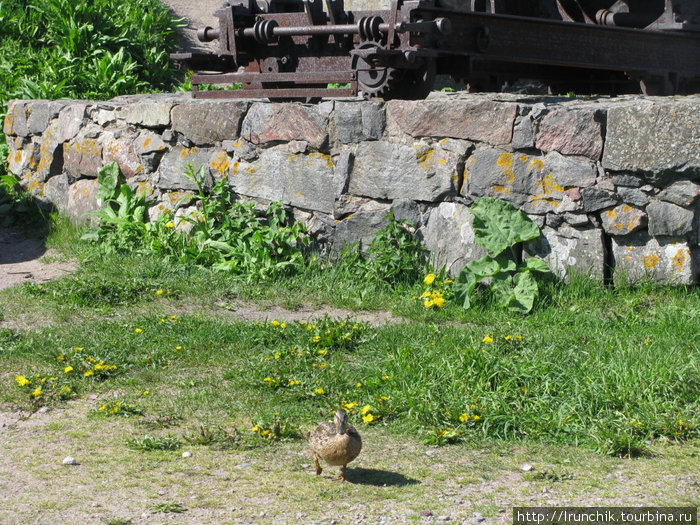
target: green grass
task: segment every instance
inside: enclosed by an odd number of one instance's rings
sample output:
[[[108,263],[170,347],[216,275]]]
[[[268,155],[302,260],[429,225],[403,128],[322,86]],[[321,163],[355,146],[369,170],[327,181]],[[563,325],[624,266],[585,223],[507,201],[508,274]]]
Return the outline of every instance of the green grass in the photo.
[[[382,427],[392,433],[419,435],[427,443],[494,440],[572,444],[610,454],[635,456],[651,452],[656,442],[697,440],[700,426],[700,291],[650,285],[613,290],[580,278],[567,285],[548,283],[532,315],[514,315],[480,296],[468,312],[448,302],[442,310],[426,310],[418,299],[423,283],[394,290],[380,282],[359,282],[337,269],[315,270],[293,277],[253,284],[205,269],[146,258],[108,257],[85,263],[76,274],[41,286],[29,284],[0,293],[0,308],[10,322],[18,313],[29,319],[44,319],[45,325],[0,330],[0,365],[4,371],[1,403],[21,406],[55,403],[92,393],[121,392],[121,397],[103,410],[108,414],[118,401],[124,414],[145,422],[171,421],[185,442],[245,448],[279,440],[299,438],[299,428],[331,415],[337,406],[347,406],[356,425]],[[228,302],[253,300],[262,306],[315,304],[346,308],[391,309],[407,321],[374,327],[348,319],[315,318],[305,322],[240,322],[227,314]],[[80,233],[59,227],[49,244],[64,246]],[[130,446],[158,450],[160,441],[148,442],[141,433]],[[31,382],[21,388],[14,379],[20,374]],[[228,429],[216,425],[222,418],[235,423]],[[180,416],[191,426],[181,429]]]

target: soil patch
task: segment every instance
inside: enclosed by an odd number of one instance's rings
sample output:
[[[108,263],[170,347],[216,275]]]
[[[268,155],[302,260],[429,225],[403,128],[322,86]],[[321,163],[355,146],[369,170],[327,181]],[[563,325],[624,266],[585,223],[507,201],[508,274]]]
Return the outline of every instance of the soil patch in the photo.
[[[13,229],[0,229],[0,290],[25,282],[41,283],[64,276],[77,268],[77,264],[72,261],[64,261],[56,259],[58,254],[50,250],[46,250],[43,239],[21,230]]]

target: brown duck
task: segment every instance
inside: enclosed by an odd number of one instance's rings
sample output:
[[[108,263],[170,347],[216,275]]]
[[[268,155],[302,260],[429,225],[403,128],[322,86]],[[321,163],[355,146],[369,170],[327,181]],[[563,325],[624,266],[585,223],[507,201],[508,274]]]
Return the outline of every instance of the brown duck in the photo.
[[[311,452],[314,458],[316,469],[316,474],[320,475],[322,471],[319,461],[320,456],[328,465],[341,467],[341,476],[334,481],[345,481],[346,466],[358,456],[362,447],[362,440],[356,429],[348,424],[348,416],[344,409],[338,409],[335,414],[333,423],[324,422],[319,424],[315,430],[307,434]]]

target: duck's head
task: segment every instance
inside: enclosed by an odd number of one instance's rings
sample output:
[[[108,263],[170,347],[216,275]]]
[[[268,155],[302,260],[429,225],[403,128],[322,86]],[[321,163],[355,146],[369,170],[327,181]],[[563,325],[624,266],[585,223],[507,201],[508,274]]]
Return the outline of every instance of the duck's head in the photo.
[[[348,417],[346,411],[342,409],[338,409],[335,414],[334,419],[334,423],[338,434],[345,434],[347,430],[348,421]]]

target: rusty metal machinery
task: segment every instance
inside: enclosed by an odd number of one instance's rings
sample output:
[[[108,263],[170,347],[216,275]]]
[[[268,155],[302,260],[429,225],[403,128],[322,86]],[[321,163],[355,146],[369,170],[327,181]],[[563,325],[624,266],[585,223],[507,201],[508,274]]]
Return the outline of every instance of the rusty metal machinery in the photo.
[[[696,0],[422,0],[393,0],[389,9],[369,11],[345,11],[343,0],[234,0],[214,12],[219,25],[199,29],[198,38],[204,42],[219,42],[214,53],[177,53],[171,56],[196,72],[190,77],[195,98],[267,97],[274,99],[309,99],[333,96],[355,96],[422,99],[432,90],[436,74],[446,74],[466,82],[472,90],[494,90],[507,80],[536,79],[560,91],[572,89],[579,93],[615,93],[641,90],[647,94],[671,94],[695,91],[700,80],[700,3]],[[227,85],[241,83],[242,90],[203,90],[202,85]]]

